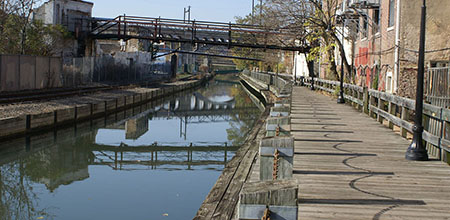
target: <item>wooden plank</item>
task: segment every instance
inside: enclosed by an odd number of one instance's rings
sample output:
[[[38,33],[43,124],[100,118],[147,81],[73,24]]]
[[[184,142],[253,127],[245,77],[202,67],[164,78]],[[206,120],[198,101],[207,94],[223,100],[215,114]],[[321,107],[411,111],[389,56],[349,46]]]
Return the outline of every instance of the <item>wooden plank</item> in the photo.
[[[256,157],[258,150],[258,146],[255,139],[264,137],[263,120],[269,115],[269,109],[266,109],[247,138],[244,145],[236,152],[234,157],[228,164],[202,204],[194,218],[195,220],[208,219],[231,219],[238,201],[238,196],[243,186],[243,184],[247,179],[255,157]]]
[[[293,103],[306,103],[304,107],[298,109],[297,104],[292,108],[292,128],[297,131],[291,132],[295,139],[304,141],[295,141],[294,170],[293,178],[299,180],[299,204],[298,219],[313,219],[448,219],[450,202],[450,167],[446,164],[436,160],[421,162],[409,161],[404,159],[405,152],[410,142],[385,127],[380,125],[374,120],[346,105],[336,105],[333,100],[304,88],[294,88]],[[407,100],[375,91],[370,91],[373,98],[379,98],[391,102],[389,110],[385,111],[379,106],[369,105],[369,111],[388,120],[394,125],[401,127],[404,134],[412,131],[413,124],[408,121],[408,108],[414,103]],[[328,107],[334,118],[339,118],[340,126],[324,125],[327,121],[319,121],[324,116],[311,114],[305,108],[314,109],[316,103]],[[439,140],[438,136],[425,131],[422,137],[428,142],[437,144],[441,141],[443,148],[447,149],[450,145],[450,140]],[[393,113],[396,102],[402,109],[401,118]],[[296,120],[305,117],[312,118],[307,120]],[[339,134],[338,131],[347,131]],[[432,110],[437,108],[427,108]]]

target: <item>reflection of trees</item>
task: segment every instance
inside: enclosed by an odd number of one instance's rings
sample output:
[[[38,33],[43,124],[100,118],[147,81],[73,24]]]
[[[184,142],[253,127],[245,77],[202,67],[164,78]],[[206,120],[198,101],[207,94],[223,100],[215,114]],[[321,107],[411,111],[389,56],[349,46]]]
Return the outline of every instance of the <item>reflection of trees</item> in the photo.
[[[92,140],[82,138],[78,138],[75,143],[61,144],[57,146],[44,149],[27,158],[25,162],[25,175],[29,176],[32,181],[37,182],[44,183],[51,192],[63,184],[67,185],[75,181],[88,178],[87,168],[90,162],[93,161],[93,154],[86,147],[88,143],[92,142]]]
[[[87,170],[88,165],[93,159],[92,153],[85,147],[83,138],[79,138],[75,143],[71,142],[67,144],[49,145],[47,147],[35,151],[21,154],[19,159],[15,158],[10,158],[13,160],[0,166],[0,220],[21,219],[36,219],[40,217],[48,218],[51,217],[46,208],[42,209],[38,208],[39,201],[38,192],[32,188],[37,183],[44,183],[51,192],[62,184],[69,184],[75,181],[89,177]]]
[[[231,128],[226,130],[228,135],[228,140],[231,141],[233,146],[239,146],[243,144],[247,136],[248,132],[250,132],[258,118],[260,114],[255,114],[256,112],[254,111],[255,105],[250,98],[243,89],[239,86],[231,87],[231,93],[234,98],[235,96],[235,104],[237,109],[241,109],[237,114],[231,115],[232,121],[231,119],[230,124]],[[248,107],[248,110],[245,108]]]
[[[0,166],[0,215],[4,220],[17,219],[35,219],[38,217],[44,217],[48,215],[44,209],[40,210],[36,209],[38,200],[37,195],[33,190],[33,183],[30,178],[24,175],[24,160],[16,160],[16,161]]]

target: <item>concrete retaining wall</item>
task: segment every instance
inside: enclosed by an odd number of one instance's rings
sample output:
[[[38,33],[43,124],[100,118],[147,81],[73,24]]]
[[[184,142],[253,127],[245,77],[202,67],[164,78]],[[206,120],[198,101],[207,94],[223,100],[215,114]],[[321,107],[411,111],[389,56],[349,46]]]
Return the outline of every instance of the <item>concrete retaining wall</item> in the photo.
[[[132,109],[125,110],[125,117],[133,116],[135,112],[132,108],[133,106],[141,105],[147,102],[172,94],[176,91],[175,86],[179,91],[193,88],[200,85],[202,82],[207,80],[206,78],[201,80],[187,82],[181,85],[177,84],[168,85],[167,87],[156,89],[145,93],[129,94],[113,99],[99,101],[94,103],[90,103],[79,105],[57,110],[53,112],[49,112],[31,115],[23,115],[18,117],[8,118],[0,120],[0,139],[2,139],[22,134],[39,130],[43,128],[48,128],[75,122],[79,120],[93,118],[97,116],[120,111],[127,107]]]
[[[14,91],[38,89],[60,87],[62,86],[60,78],[62,74],[62,62],[60,58],[50,57],[42,57],[23,55],[0,55],[0,91]]]

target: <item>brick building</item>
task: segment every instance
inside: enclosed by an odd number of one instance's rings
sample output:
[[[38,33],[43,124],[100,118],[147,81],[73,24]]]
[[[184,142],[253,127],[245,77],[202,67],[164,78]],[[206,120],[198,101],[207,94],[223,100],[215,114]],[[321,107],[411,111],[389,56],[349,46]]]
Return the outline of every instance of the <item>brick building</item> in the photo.
[[[355,84],[411,98],[415,97],[420,24],[422,0],[344,0],[337,12],[337,15],[348,14],[345,24],[345,39],[344,47],[348,60],[352,60],[353,71],[352,75]],[[425,58],[426,68],[450,66],[450,38],[448,34],[450,30],[450,20],[445,18],[450,9],[450,1],[444,0],[442,1],[427,1],[426,52]],[[336,53],[336,63],[340,70],[340,55]],[[322,62],[321,78],[323,77],[324,67],[328,63]],[[338,28],[338,32],[342,32],[342,28]]]

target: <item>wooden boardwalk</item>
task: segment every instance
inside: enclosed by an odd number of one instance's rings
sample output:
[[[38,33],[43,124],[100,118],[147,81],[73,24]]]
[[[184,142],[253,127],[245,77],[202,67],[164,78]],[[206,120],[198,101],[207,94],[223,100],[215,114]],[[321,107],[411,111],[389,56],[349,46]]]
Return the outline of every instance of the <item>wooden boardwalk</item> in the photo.
[[[410,142],[379,123],[348,105],[336,104],[335,98],[328,97],[301,87],[295,87],[293,92],[292,111],[292,133],[295,139],[294,176],[299,182],[299,219],[442,219],[450,219],[450,167],[441,161],[435,160],[424,162],[408,161],[404,159],[405,152]],[[252,177],[253,181],[257,175],[254,171]]]

